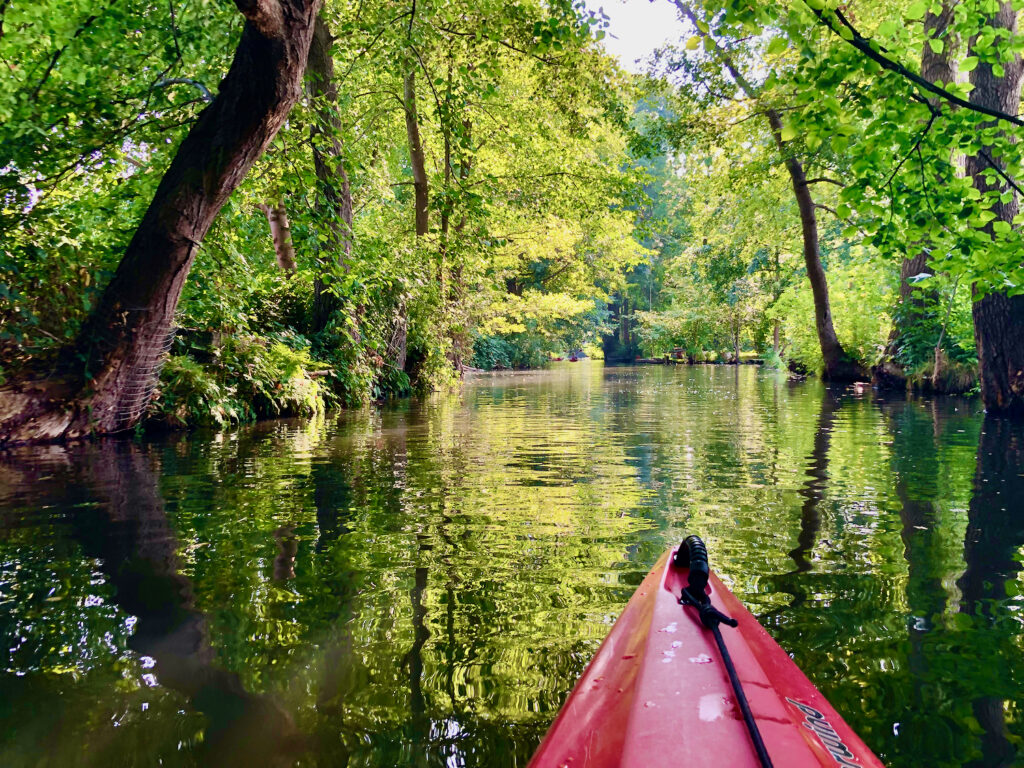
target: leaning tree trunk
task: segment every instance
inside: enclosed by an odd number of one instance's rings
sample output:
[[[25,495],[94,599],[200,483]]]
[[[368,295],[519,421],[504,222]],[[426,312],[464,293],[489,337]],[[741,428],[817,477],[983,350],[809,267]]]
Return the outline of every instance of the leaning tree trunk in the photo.
[[[899,304],[894,325],[881,362],[872,370],[872,381],[877,386],[888,389],[904,389],[907,383],[905,370],[894,358],[906,339],[920,334],[916,327],[929,320],[921,316],[927,305],[938,303],[939,295],[934,288],[915,288],[910,279],[921,274],[934,274],[929,264],[928,253],[923,250],[902,261],[900,275]],[[955,62],[956,39],[946,33],[953,19],[953,5],[947,0],[938,15],[928,10],[924,20],[925,39],[938,39],[942,44],[940,52],[934,51],[929,43],[924,44],[922,51],[922,76],[931,83],[951,83],[956,81],[957,69]],[[938,98],[931,100],[934,107],[938,105]]]
[[[804,260],[813,296],[815,311],[815,323],[824,365],[822,379],[832,381],[854,381],[867,379],[867,372],[846,353],[838,339],[832,319],[826,273],[821,258],[816,210],[802,163],[788,151],[787,145],[782,138],[782,121],[777,110],[767,109],[767,115],[772,133],[790,177],[801,221]]]
[[[833,381],[867,380],[867,372],[846,353],[838,339],[832,320],[826,274],[821,259],[816,210],[803,165],[790,151],[789,145],[782,137],[782,120],[778,111],[771,106],[763,111],[768,120],[773,137],[791,180],[801,221],[804,259],[815,307],[815,323],[824,364],[823,379]],[[672,0],[679,12],[695,26],[699,33],[715,52],[745,96],[753,101],[759,98],[758,89],[739,71],[729,53],[706,31],[708,27],[700,22],[691,8],[684,0]]]
[[[321,260],[321,273],[316,280],[313,310],[313,329],[318,332],[326,326],[330,318],[340,307],[339,297],[330,287],[334,266],[339,265],[346,273],[351,269],[353,204],[350,182],[345,167],[341,137],[342,123],[338,110],[339,98],[337,85],[334,79],[334,62],[330,51],[333,39],[322,13],[317,16],[307,64],[308,91],[315,118],[310,130],[315,171],[319,188],[318,210],[327,225],[327,240],[324,245],[325,256]]]
[[[990,293],[981,297],[975,285],[976,303],[972,306],[980,373],[982,397],[987,413],[1024,418],[1024,296],[1009,297],[1004,293]],[[1022,75],[1024,71],[1021,59],[1018,55],[1013,61],[1003,63],[1004,77],[996,77],[991,64],[982,60],[971,73],[971,103],[999,110],[1007,114],[1016,115],[1020,105]],[[975,187],[984,194],[992,190],[1011,194],[1007,203],[998,198],[991,208],[996,217],[985,226],[983,231],[994,236],[994,222],[1006,222],[1012,225],[1019,208],[1019,200],[1010,187],[994,176],[987,177],[985,172],[992,167],[988,158],[1001,169],[1005,168],[1005,161],[994,153],[991,147],[984,147],[981,153],[967,158],[966,171],[973,179]],[[1017,33],[1017,15],[1013,3],[1008,1],[1000,4],[997,12],[990,19],[990,26],[997,30],[1006,30],[1012,39]],[[971,55],[977,55],[972,42]]]
[[[181,292],[199,246],[225,202],[278,131],[299,95],[319,0],[235,0],[245,22],[234,59],[215,99],[200,115],[173,158],[109,285],[81,330],[74,348],[64,354],[64,374],[58,382],[24,384],[0,394],[0,441],[11,442],[71,438],[128,429],[139,420],[152,393],[163,356],[173,330],[173,320]]]

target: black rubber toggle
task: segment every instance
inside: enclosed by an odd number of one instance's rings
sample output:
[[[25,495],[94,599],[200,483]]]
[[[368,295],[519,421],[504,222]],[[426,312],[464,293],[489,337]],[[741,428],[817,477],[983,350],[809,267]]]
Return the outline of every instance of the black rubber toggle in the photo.
[[[697,535],[691,535],[684,540],[676,552],[674,563],[677,567],[689,568],[688,588],[694,596],[704,596],[710,573],[709,559],[706,547],[703,541]]]

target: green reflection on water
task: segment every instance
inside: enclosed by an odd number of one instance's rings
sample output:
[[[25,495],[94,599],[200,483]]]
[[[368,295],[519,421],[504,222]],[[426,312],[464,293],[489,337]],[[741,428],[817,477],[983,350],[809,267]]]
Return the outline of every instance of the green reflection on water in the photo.
[[[889,766],[1013,765],[1022,735],[1020,551],[1024,540],[1024,439],[1021,428],[986,420],[963,400],[912,401],[788,381],[750,367],[610,369],[581,363],[546,372],[479,378],[458,396],[311,421],[269,422],[228,434],[191,434],[63,448],[24,449],[0,458],[0,635],[7,650],[0,685],[0,765],[174,765],[523,766],[632,590],[663,550],[689,531],[704,535],[720,573]]]

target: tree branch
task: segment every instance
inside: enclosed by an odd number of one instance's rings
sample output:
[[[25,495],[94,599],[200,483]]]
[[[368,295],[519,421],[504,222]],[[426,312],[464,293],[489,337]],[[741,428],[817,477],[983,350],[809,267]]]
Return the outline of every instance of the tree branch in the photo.
[[[932,127],[939,113],[937,109],[933,109],[929,119],[925,127],[910,150],[898,163],[886,181],[882,186],[886,187],[890,185],[900,169],[906,161],[920,146],[925,137]]]
[[[970,102],[930,82],[882,53],[882,48],[861,35],[838,9],[832,12],[840,23],[851,33],[852,39],[846,37],[839,33],[832,21],[825,16],[825,11],[812,9],[817,18],[834,33],[849,43],[883,68],[899,75],[925,90],[954,105],[998,119],[1005,120],[1013,124],[1024,127],[1024,122],[1021,118],[1007,113]],[[681,4],[676,0],[676,5]]]
[[[159,88],[174,84],[182,84],[191,85],[197,88],[200,92],[204,101],[208,103],[212,102],[214,97],[204,84],[199,81],[189,78],[164,78],[153,84],[153,88]]]
[[[1024,196],[1024,190],[1007,175],[1003,169],[999,167],[985,150],[983,149],[979,151],[980,156],[987,162],[990,167],[994,170],[1019,194]]]
[[[829,177],[817,177],[806,180],[805,184],[810,185],[816,183],[822,182],[829,183],[842,187],[846,186],[843,182],[833,179]]]
[[[543,56],[518,47],[510,42],[496,38],[488,38],[489,40],[518,53],[531,57],[543,63],[556,66],[561,64],[557,57]],[[474,41],[479,37],[478,33],[474,31],[461,31],[457,29],[438,24],[435,28],[445,33],[460,37],[466,37]]]

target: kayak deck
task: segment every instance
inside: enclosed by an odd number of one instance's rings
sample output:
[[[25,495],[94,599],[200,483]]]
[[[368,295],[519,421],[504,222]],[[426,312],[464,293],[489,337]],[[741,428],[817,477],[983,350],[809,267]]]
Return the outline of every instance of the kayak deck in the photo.
[[[673,551],[665,554],[639,587],[569,697],[530,763],[530,768],[621,768],[698,767],[761,768],[712,633],[701,625],[694,609],[680,605],[678,599],[689,572],[672,564]],[[738,627],[721,629],[774,768],[837,766],[883,768],[879,761],[790,658],[712,572],[707,590],[714,606],[738,621]]]

